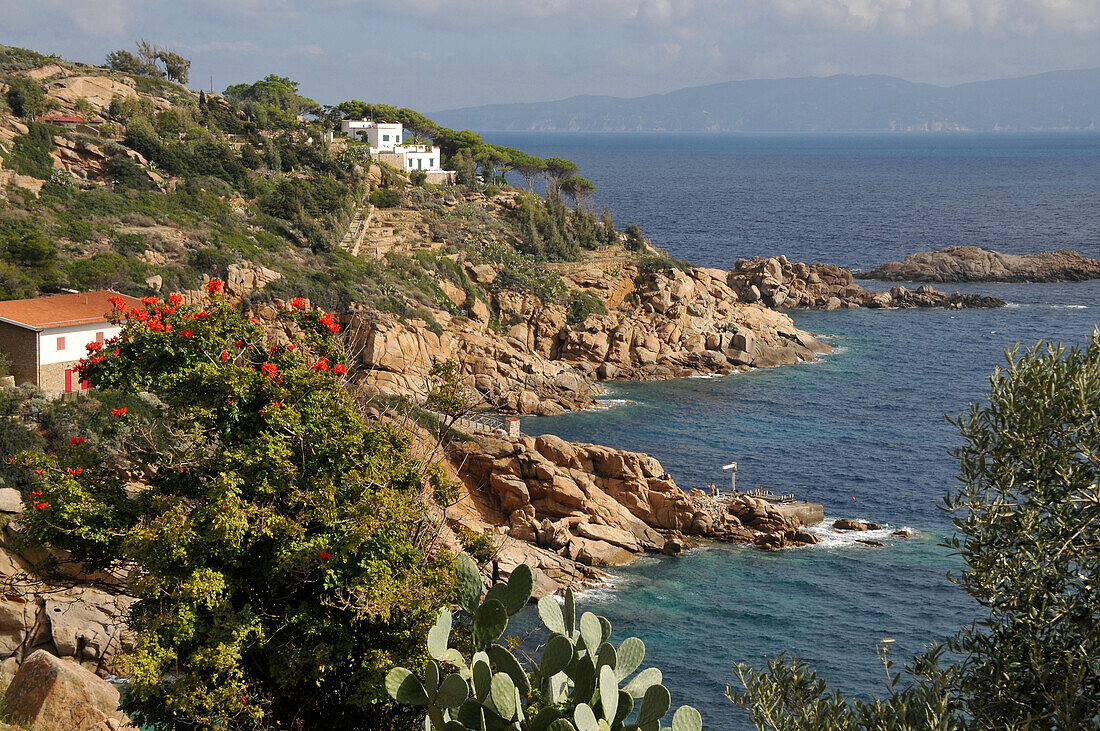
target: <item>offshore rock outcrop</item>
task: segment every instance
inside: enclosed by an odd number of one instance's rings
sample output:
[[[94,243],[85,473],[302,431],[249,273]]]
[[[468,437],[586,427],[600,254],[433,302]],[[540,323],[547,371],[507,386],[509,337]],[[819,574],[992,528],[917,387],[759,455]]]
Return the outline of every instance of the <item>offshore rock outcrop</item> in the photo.
[[[875,308],[909,308],[916,307],[957,309],[1002,307],[1007,303],[996,298],[958,292],[948,295],[926,285],[913,290],[900,286],[894,287],[888,292],[871,292],[854,282],[855,277],[850,269],[833,265],[796,263],[789,262],[785,256],[764,259],[759,257],[738,260],[728,276],[729,285],[743,301],[752,302],[760,301],[770,307],[828,309],[864,307]]]
[[[566,280],[597,298],[607,312],[572,321],[564,305],[544,301],[533,294],[504,290],[491,294],[491,302],[467,301],[464,291],[455,293],[455,304],[464,310],[465,317],[435,312],[440,329],[416,320],[401,323],[371,310],[349,317],[348,329],[362,369],[360,384],[370,391],[420,398],[428,392],[429,372],[435,362],[454,358],[474,404],[505,413],[550,415],[591,406],[600,391],[597,381],[614,379],[651,380],[744,370],[813,360],[815,355],[832,349],[794,326],[789,317],[757,303],[743,303],[726,281],[726,271],[696,268],[641,274],[635,265],[624,264],[611,268],[591,265],[569,273]],[[496,272],[484,264],[471,274],[491,282]]]
[[[629,562],[642,552],[678,553],[698,538],[753,544],[763,548],[776,549],[815,543],[817,539],[802,529],[800,521],[784,516],[766,501],[744,496],[731,502],[721,502],[698,491],[686,494],[652,456],[588,444],[573,444],[551,435],[536,437],[482,437],[452,443],[448,456],[467,492],[464,498],[447,512],[450,520],[465,527],[489,533],[499,545],[497,560],[504,573],[525,562],[536,571],[536,593],[547,594],[565,586],[592,584],[604,579],[603,569]]]
[[[891,281],[940,282],[1036,282],[1081,281],[1100,278],[1100,261],[1082,256],[1077,252],[1065,250],[1046,251],[1027,255],[1010,255],[973,246],[953,246],[934,251],[922,252],[907,256],[903,261],[886,263],[869,272],[859,274],[861,278]]]

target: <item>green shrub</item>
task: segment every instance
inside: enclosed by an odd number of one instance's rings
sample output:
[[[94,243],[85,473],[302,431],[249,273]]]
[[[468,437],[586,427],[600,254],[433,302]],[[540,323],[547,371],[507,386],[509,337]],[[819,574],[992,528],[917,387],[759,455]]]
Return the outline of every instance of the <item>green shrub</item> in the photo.
[[[14,114],[28,120],[33,120],[48,110],[54,103],[46,95],[42,85],[39,81],[25,76],[17,76],[8,79],[8,88],[5,94],[5,100]]]
[[[67,266],[66,276],[71,285],[75,288],[84,290],[93,289],[117,288],[120,282],[129,280],[129,259],[114,253],[97,253],[91,257],[74,260]]]
[[[581,323],[590,315],[602,315],[607,313],[606,307],[601,299],[590,292],[583,290],[575,290],[570,293],[568,304],[567,322],[572,325],[577,325]]]
[[[627,225],[625,229],[626,237],[625,246],[628,250],[636,252],[643,252],[646,248],[646,241],[640,229],[636,223],[632,223]]]
[[[16,416],[0,416],[0,487],[17,489],[21,492],[27,492],[33,481],[27,471],[8,461],[8,457],[19,454],[25,450],[40,450],[43,445],[43,439]],[[5,399],[9,399],[8,392],[4,392]]]
[[[370,203],[375,206],[381,208],[391,208],[400,205],[401,201],[401,195],[399,191],[392,189],[377,189],[370,194]]]
[[[109,159],[107,169],[108,177],[112,184],[117,186],[142,190],[148,190],[154,187],[153,182],[142,168],[128,157],[122,154],[113,156]]]
[[[464,550],[480,564],[484,565],[491,561],[496,554],[497,548],[490,537],[482,533],[478,533],[464,526],[459,526],[456,532],[458,539]]]
[[[11,152],[5,161],[5,165],[19,173],[43,180],[49,180],[53,170],[53,160],[50,153],[54,146],[53,136],[61,131],[56,127],[41,122],[31,121],[27,123],[28,134],[18,136],[13,140]]]

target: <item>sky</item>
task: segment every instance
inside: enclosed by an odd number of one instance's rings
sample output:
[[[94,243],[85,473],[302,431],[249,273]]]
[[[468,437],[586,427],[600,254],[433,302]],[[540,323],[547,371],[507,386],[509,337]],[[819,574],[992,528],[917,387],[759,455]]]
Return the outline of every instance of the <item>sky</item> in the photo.
[[[1100,0],[174,0],[0,0],[0,43],[33,48],[72,60],[101,63],[109,51],[132,47],[142,37],[193,59],[190,86],[215,89],[277,73],[299,81],[300,92],[328,105],[352,98],[411,107],[423,112],[490,103],[545,101],[581,94],[637,96],[732,80],[876,73],[940,85],[1100,66]]]

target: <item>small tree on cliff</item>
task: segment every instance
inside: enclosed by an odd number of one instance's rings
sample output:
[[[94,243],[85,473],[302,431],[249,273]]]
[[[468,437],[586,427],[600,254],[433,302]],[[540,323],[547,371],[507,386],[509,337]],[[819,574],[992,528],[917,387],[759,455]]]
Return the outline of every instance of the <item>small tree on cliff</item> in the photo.
[[[384,675],[396,662],[420,664],[427,630],[451,590],[451,558],[429,552],[419,464],[409,456],[404,436],[390,427],[365,424],[341,382],[344,374],[332,316],[297,309],[284,315],[304,331],[310,356],[300,343],[276,345],[216,294],[221,282],[212,280],[213,300],[202,310],[146,297],[144,309],[116,312],[123,333],[89,353],[80,370],[93,386],[146,395],[155,408],[147,420],[119,407],[112,412],[123,453],[117,469],[95,454],[52,456],[26,453],[23,459],[37,483],[28,496],[24,532],[30,541],[68,551],[87,568],[128,572],[128,588],[138,599],[129,623],[139,636],[129,661],[134,683],[123,704],[136,719],[157,728],[394,728],[394,721],[383,719]]]
[[[989,613],[973,626],[963,628],[945,644],[960,659],[946,668],[939,666],[944,647],[938,647],[912,660],[909,684],[892,675],[888,698],[871,703],[850,700],[827,689],[825,682],[799,660],[773,659],[764,673],[738,666],[743,692],[729,692],[734,702],[749,709],[757,727],[772,729],[955,729],[1079,729],[1100,727],[1100,410],[1100,334],[1096,332],[1085,349],[1040,345],[1018,357],[1011,351],[1008,366],[993,373],[989,405],[973,407],[955,422],[966,441],[953,455],[959,460],[962,486],[946,498],[946,508],[960,516],[953,520],[958,533],[950,543],[966,560],[966,570],[955,578]]]

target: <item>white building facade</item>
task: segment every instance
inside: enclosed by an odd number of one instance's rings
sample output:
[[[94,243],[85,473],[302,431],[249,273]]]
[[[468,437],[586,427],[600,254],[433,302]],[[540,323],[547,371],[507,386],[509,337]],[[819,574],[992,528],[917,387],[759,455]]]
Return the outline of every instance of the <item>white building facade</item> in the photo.
[[[341,120],[341,131],[346,135],[366,142],[370,145],[372,154],[378,151],[394,151],[396,147],[402,145],[405,136],[402,124],[398,123],[376,122],[372,120]]]

